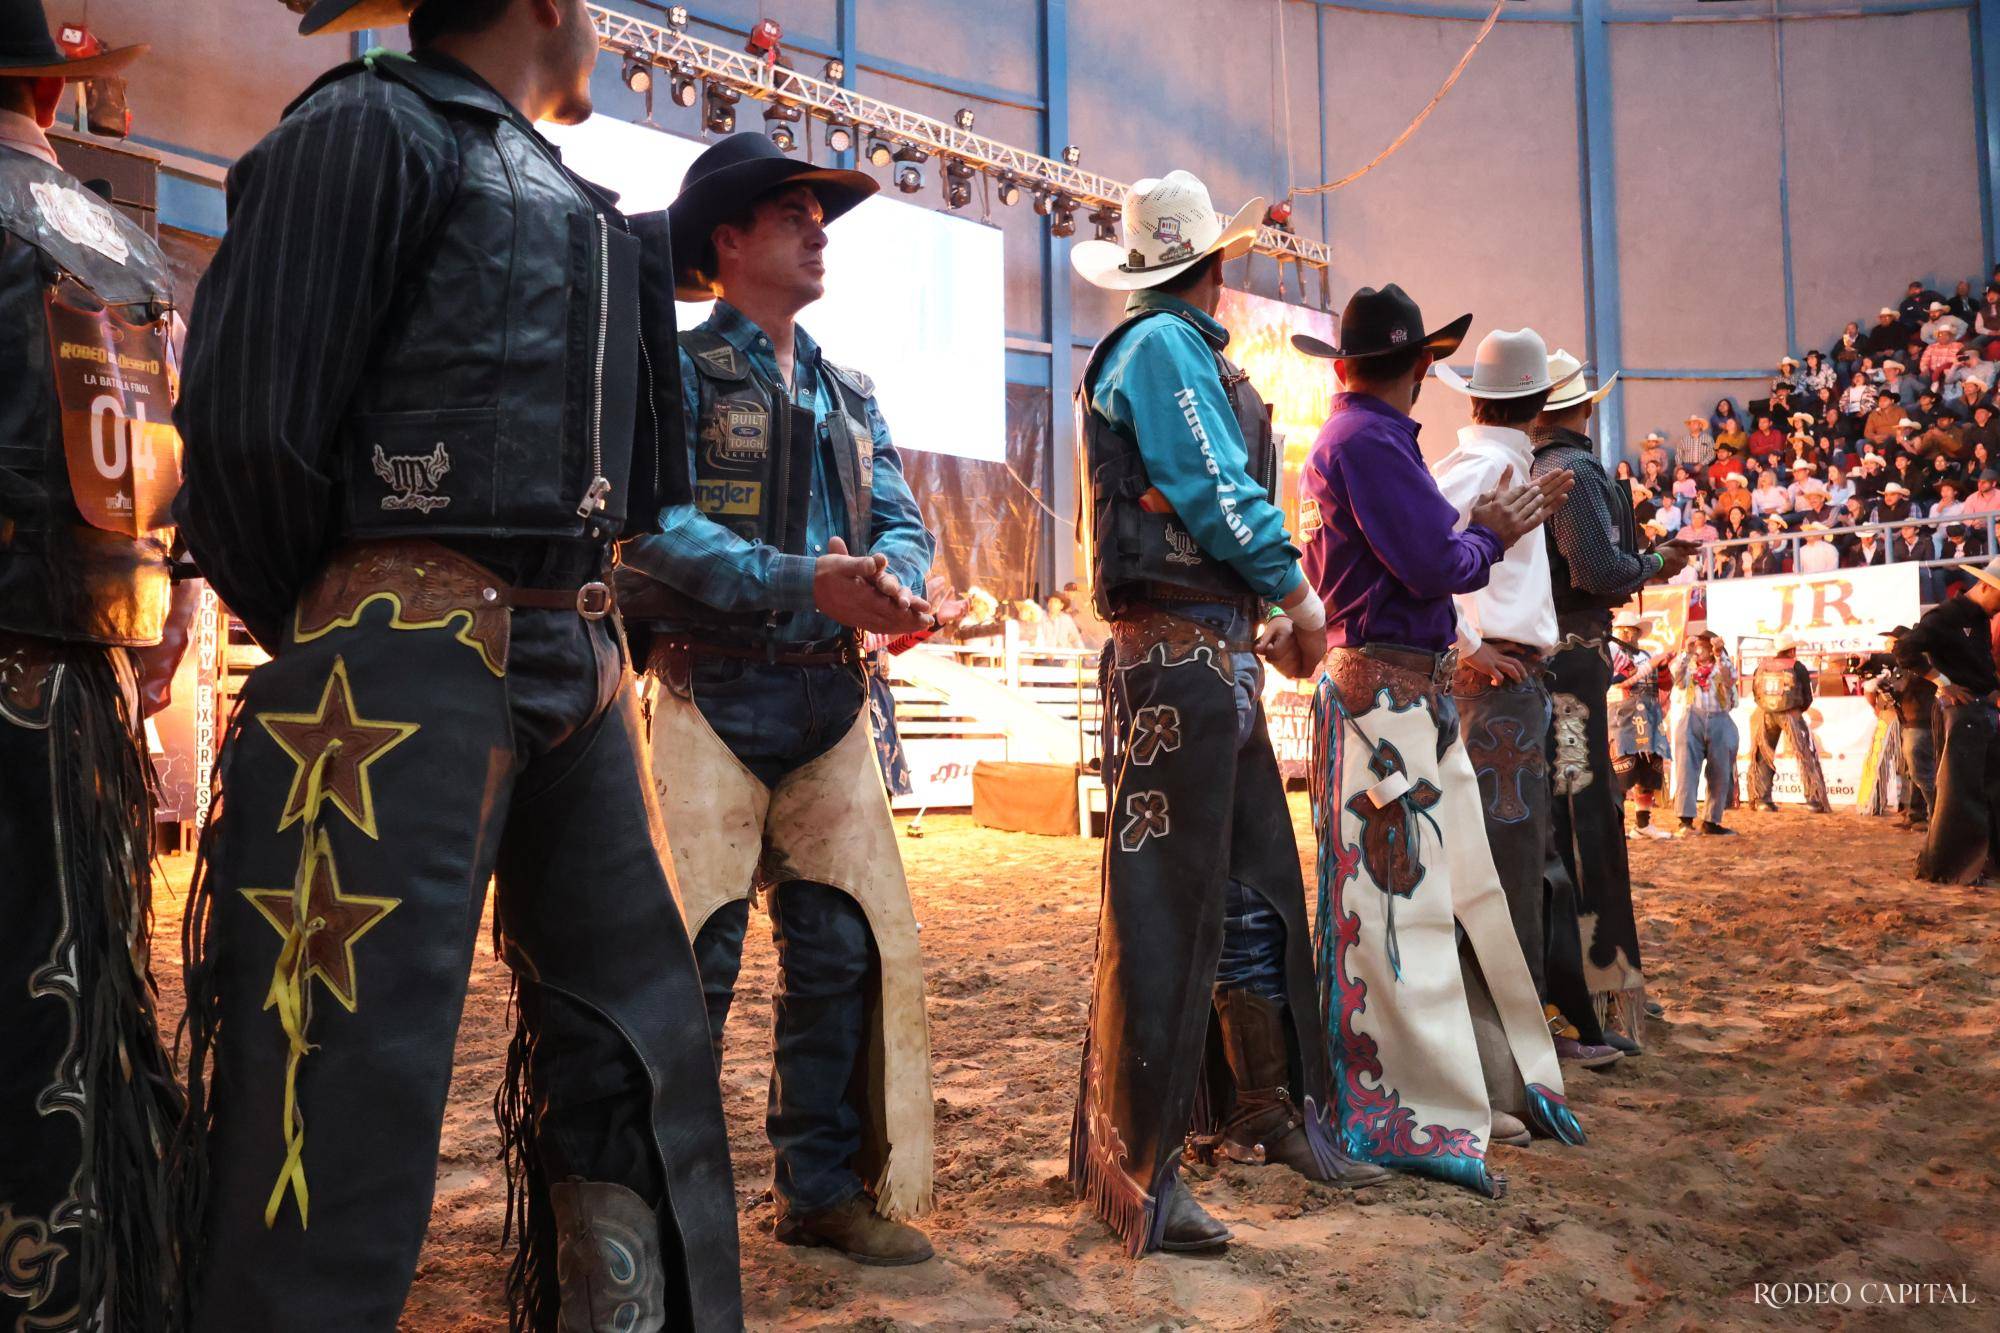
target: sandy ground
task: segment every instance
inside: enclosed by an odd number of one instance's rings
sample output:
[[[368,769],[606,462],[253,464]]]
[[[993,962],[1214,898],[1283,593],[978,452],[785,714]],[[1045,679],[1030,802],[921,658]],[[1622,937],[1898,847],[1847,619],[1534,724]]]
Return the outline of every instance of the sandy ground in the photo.
[[[1633,843],[1635,889],[1652,992],[1667,1008],[1645,1055],[1602,1074],[1572,1070],[1568,1089],[1591,1143],[1496,1150],[1511,1191],[1502,1202],[1411,1177],[1349,1196],[1272,1169],[1230,1166],[1195,1187],[1238,1238],[1222,1256],[1126,1260],[1096,1220],[1071,1201],[1062,1175],[1097,904],[1097,844],[979,830],[965,817],[928,817],[923,838],[902,841],[923,929],[938,1104],[937,1261],[914,1269],[877,1271],[773,1243],[762,1123],[772,950],[752,931],[723,1079],[737,1170],[747,1314],[751,1327],[815,1329],[1272,1329],[1416,1328],[2000,1327],[2000,1054],[1994,966],[2000,941],[2000,895],[1912,882],[1913,836],[1856,815],[1744,814],[1739,838]],[[502,970],[481,953],[462,1030],[431,1233],[402,1326],[431,1333],[502,1329],[501,1182],[488,1110],[505,1043]],[[1967,1286],[1978,1307],[1861,1305],[1861,1282]],[[1756,1282],[1848,1282],[1849,1304],[1777,1311],[1753,1303]],[[178,938],[178,889],[161,902],[161,940]],[[178,1010],[178,965],[161,947],[169,1010]],[[1303,801],[1294,800],[1309,872],[1312,845]]]

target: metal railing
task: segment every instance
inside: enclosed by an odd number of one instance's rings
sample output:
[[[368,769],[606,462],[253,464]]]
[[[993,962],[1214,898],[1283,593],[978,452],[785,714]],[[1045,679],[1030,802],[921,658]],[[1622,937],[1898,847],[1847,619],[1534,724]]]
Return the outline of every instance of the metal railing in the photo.
[[[794,106],[820,119],[879,133],[942,157],[960,160],[979,170],[1010,176],[1026,191],[1045,189],[1088,210],[1121,209],[1129,186],[1062,161],[1046,158],[861,94],[844,87],[687,34],[685,30],[587,4],[600,49],[646,62],[662,70],[718,83],[750,97]],[[1257,235],[1257,251],[1324,271],[1330,262],[1331,246],[1265,225]]]
[[[1938,536],[1945,527],[1958,525],[1983,534],[1984,553],[1967,559],[1981,563],[1993,556],[1996,531],[2000,526],[2000,512],[1938,517],[1911,517],[1889,522],[1830,527],[1810,535],[1824,537],[1829,546],[1835,545],[1834,539],[1868,532],[1882,537],[1883,564],[1916,564],[1926,568],[1946,566],[1956,568],[1966,561],[1937,557]],[[1744,538],[1722,538],[1704,543],[1694,562],[1704,582],[1724,578],[1756,577],[1745,573],[1722,575],[1715,574],[1718,553],[1735,548],[1747,548],[1753,542],[1761,542],[1767,549],[1792,554],[1795,566],[1798,552],[1805,544],[1806,534],[1789,530],[1781,534],[1758,533]],[[1916,526],[1926,529],[1926,546],[1933,554],[1928,558],[1914,562],[1897,557],[1894,537],[1902,528]]]

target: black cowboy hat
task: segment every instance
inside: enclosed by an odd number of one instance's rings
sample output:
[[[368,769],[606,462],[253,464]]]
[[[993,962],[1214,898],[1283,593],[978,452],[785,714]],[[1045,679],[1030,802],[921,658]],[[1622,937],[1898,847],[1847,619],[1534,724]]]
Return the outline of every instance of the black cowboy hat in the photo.
[[[1439,359],[1448,356],[1461,345],[1473,317],[1469,313],[1427,334],[1419,306],[1393,282],[1380,290],[1364,287],[1355,292],[1341,313],[1338,347],[1304,334],[1293,334],[1293,347],[1308,355],[1322,358],[1360,360],[1402,352],[1419,345]]]
[[[308,36],[323,32],[339,32],[381,27],[401,26],[422,0],[316,0],[302,17],[298,30],[300,35]]]
[[[66,58],[52,37],[41,0],[0,0],[0,77],[36,78],[51,77],[77,81],[114,73],[150,49],[146,44],[138,44],[106,50],[95,55],[73,59]]]
[[[708,300],[712,293],[697,270],[711,233],[724,219],[783,186],[804,185],[819,199],[826,223],[848,212],[881,188],[874,178],[862,172],[819,167],[789,157],[761,133],[744,130],[710,146],[689,166],[680,192],[668,209],[672,251],[675,258],[676,297],[690,301]]]

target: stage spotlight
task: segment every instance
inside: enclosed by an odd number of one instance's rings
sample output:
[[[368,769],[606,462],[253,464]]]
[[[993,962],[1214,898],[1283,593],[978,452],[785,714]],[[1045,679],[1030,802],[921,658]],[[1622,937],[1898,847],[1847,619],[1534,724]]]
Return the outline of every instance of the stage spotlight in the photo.
[[[836,153],[845,153],[854,147],[854,129],[846,122],[834,121],[829,123],[826,132],[826,140],[829,150]]]
[[[930,156],[927,151],[911,144],[906,144],[895,152],[893,159],[897,165],[894,175],[894,181],[898,189],[905,194],[914,194],[923,188],[923,173],[921,165]]]
[[[716,83],[709,83],[705,89],[705,102],[703,124],[705,132],[720,135],[726,135],[734,132],[736,124],[735,106],[740,100],[740,95],[735,89]]]
[[[1076,229],[1075,204],[1064,196],[1058,196],[1051,222],[1051,235],[1061,238],[1072,236]]]
[[[794,105],[780,102],[769,104],[763,112],[766,134],[781,151],[790,152],[797,146],[797,137],[792,125],[801,119],[800,109]]]
[[[685,73],[675,72],[670,81],[670,98],[674,104],[683,108],[693,108],[699,97],[699,88],[695,78]]]
[[[1292,202],[1286,199],[1273,204],[1267,208],[1263,220],[1264,225],[1283,230],[1289,231],[1294,209]]]
[[[685,28],[689,17],[687,8],[683,5],[673,5],[666,10],[666,19],[669,26],[678,29]]]
[[[1114,241],[1118,239],[1119,233],[1118,224],[1119,212],[1109,207],[1103,207],[1092,212],[1089,217],[1094,226],[1095,239],[1102,241]]]
[[[971,131],[975,121],[975,114],[969,108],[959,108],[954,114],[954,122],[958,128],[964,131]]]
[[[871,133],[866,153],[868,161],[877,168],[888,166],[894,158],[894,149],[892,143],[879,133]]]
[[[654,81],[654,75],[651,65],[635,53],[625,55],[622,68],[621,76],[626,86],[634,92],[643,95],[651,92]]]
[[[948,160],[945,166],[944,192],[948,208],[955,209],[963,208],[971,202],[972,190],[971,182],[975,174],[974,168],[963,160]]]
[[[822,77],[825,82],[838,85],[844,83],[845,73],[845,63],[840,59],[834,58],[826,61],[823,70]]]
[[[1035,191],[1033,202],[1033,210],[1037,215],[1047,217],[1054,213],[1056,197],[1054,192],[1043,186]]]
[[[996,174],[994,190],[995,196],[1003,206],[1011,207],[1018,203],[1021,193],[1021,188],[1018,178],[1010,172],[1002,171]]]
[[[750,31],[745,49],[747,53],[760,58],[767,64],[776,64],[781,52],[782,26],[777,20],[766,18],[759,21]]]
[[[1073,144],[1064,146],[1061,155],[1062,160],[1066,165],[1075,166],[1080,162],[1081,150],[1079,146]]]

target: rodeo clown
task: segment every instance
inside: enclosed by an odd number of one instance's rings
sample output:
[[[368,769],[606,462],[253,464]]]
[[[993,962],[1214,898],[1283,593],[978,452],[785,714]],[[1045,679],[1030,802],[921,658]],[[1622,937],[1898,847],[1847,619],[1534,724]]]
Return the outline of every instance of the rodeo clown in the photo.
[[[718,1068],[753,895],[763,890],[780,965],[767,1131],[774,1150],[778,1240],[831,1248],[869,1265],[917,1264],[933,1252],[912,1219],[932,1205],[933,1108],[917,929],[870,732],[860,632],[905,635],[932,625],[923,589],[933,549],[867,376],[827,361],[795,316],[823,293],[827,223],[855,207],[878,188],[865,173],[816,169],[788,157],[761,134],[746,131],[714,144],[691,165],[670,213],[681,299],[718,298],[709,319],[679,339],[685,425],[664,441],[662,533],[632,543],[626,557],[638,596],[652,600],[653,768],[681,910],[693,936]]]
[[[1086,464],[1087,542],[1098,608],[1112,628],[1105,655],[1108,810],[1094,989],[1071,1139],[1070,1184],[1123,1239],[1129,1252],[1214,1249],[1230,1239],[1177,1176],[1189,1131],[1199,1151],[1250,1163],[1281,1163],[1311,1179],[1358,1187],[1386,1174],[1340,1154],[1328,1125],[1330,1081],[1317,1011],[1298,851],[1261,705],[1262,653],[1293,677],[1306,675],[1322,653],[1324,612],[1299,571],[1274,495],[1279,464],[1267,406],[1223,352],[1230,335],[1215,319],[1225,260],[1249,251],[1265,204],[1254,198],[1223,226],[1201,181],[1179,171],[1135,185],[1123,204],[1123,243],[1078,243],[1071,260],[1088,282],[1129,295],[1123,321],[1096,345],[1077,394],[1078,449]]]
[[[198,1331],[394,1329],[427,1228],[455,1041],[488,880],[497,878],[496,948],[514,972],[518,1026],[499,1099],[517,1257],[508,1282],[518,1328],[590,1330],[736,1327],[741,1322],[733,1186],[695,963],[656,849],[638,703],[603,578],[626,517],[650,525],[657,436],[678,424],[677,397],[653,375],[673,337],[663,218],[623,218],[608,195],[566,171],[533,122],[583,120],[596,48],[583,0],[422,0],[408,16],[413,58],[376,52],[321,77],[230,173],[230,228],[199,291],[180,412],[189,472],[176,512],[198,563],[273,660],[251,672],[224,752],[219,804],[190,907],[192,1066],[215,1065],[192,1116],[213,1165],[194,1328]],[[380,26],[402,16],[397,0],[321,0],[303,18],[302,33]]]
[[[1410,412],[1431,364],[1459,347],[1471,315],[1427,332],[1417,303],[1394,284],[1357,292],[1341,314],[1337,348],[1297,335],[1299,349],[1333,359],[1342,389],[1301,475],[1301,504],[1319,519],[1307,539],[1304,567],[1328,609],[1330,647],[1315,704],[1314,810],[1319,846],[1318,965],[1335,1070],[1338,1122],[1346,1148],[1367,1160],[1435,1175],[1495,1196],[1503,1185],[1487,1161],[1494,1121],[1460,963],[1460,926],[1486,982],[1530,1119],[1547,1132],[1582,1138],[1563,1098],[1560,1069],[1487,842],[1480,786],[1458,727],[1452,689],[1457,663],[1453,595],[1483,588],[1506,552],[1540,525],[1570,489],[1567,472],[1527,484],[1511,469],[1458,512],[1425,470]],[[1492,385],[1500,367],[1483,354],[1472,383]],[[1538,391],[1547,387],[1546,363],[1527,380]]]
[[[1771,654],[1752,676],[1752,691],[1755,707],[1750,723],[1752,745],[1748,778],[1750,804],[1754,810],[1776,811],[1772,798],[1778,740],[1787,739],[1799,765],[1806,806],[1812,813],[1827,813],[1830,809],[1823,775],[1807,712],[1814,700],[1813,673],[1798,661],[1796,639],[1787,633],[1775,638]]]
[[[140,719],[164,704],[186,629],[169,616],[170,503],[179,480],[179,442],[172,429],[171,269],[145,232],[62,169],[45,135],[69,82],[114,72],[146,49],[132,46],[65,61],[35,0],[0,0],[0,528],[0,1024],[9,1052],[0,1074],[0,1329],[71,1330],[111,1327],[130,1333],[179,1327],[172,1231],[178,1204],[164,1152],[184,1107],[157,1031],[149,961],[152,807]]]

